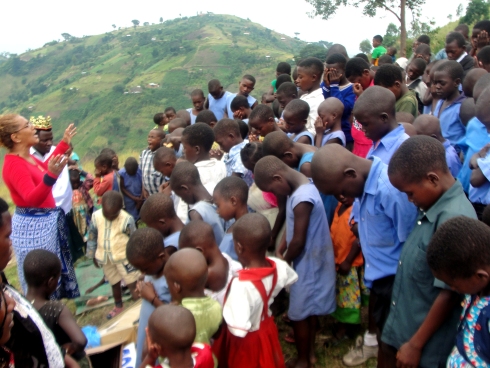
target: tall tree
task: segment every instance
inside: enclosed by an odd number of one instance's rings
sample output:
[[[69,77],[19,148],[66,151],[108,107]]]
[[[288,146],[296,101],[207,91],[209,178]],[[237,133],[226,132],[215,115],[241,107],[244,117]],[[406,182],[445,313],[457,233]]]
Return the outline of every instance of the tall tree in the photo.
[[[163,23],[163,17],[160,17],[159,22],[162,23]]]
[[[402,56],[405,56],[405,46],[407,37],[406,18],[406,9],[408,8],[417,19],[420,15],[420,8],[425,2],[425,0],[305,0],[312,5],[313,5],[314,9],[312,16],[321,16],[325,21],[332,17],[340,6],[355,6],[364,5],[363,11],[364,15],[372,17],[376,15],[377,10],[380,9],[390,12],[396,17],[400,24],[400,32],[401,50]]]
[[[135,30],[136,28],[139,24],[140,23],[139,20],[133,20],[131,21],[133,24]]]
[[[468,5],[466,9],[466,13],[461,19],[461,23],[470,24],[474,23],[481,20],[489,18],[489,2],[485,0],[471,0]]]
[[[360,51],[366,54],[370,53],[372,49],[372,45],[370,41],[367,39],[366,39],[362,41],[361,42],[359,46]]]
[[[399,27],[392,23],[391,23],[387,26],[386,33],[383,37],[383,42],[384,46],[388,47],[390,46],[394,46],[397,40],[400,35],[400,32]]]
[[[116,25],[114,24],[112,24],[112,26],[115,30],[116,29]]]
[[[66,41],[71,40],[69,39],[74,38],[68,33],[63,33],[61,34],[62,36],[65,40]]]
[[[149,22],[144,22],[143,25],[145,26],[149,26]]]

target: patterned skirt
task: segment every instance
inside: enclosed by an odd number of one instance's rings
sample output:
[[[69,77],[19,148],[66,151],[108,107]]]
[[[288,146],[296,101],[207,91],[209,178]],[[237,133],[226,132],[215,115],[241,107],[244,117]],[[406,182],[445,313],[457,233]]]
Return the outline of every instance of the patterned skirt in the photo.
[[[69,232],[64,212],[61,208],[29,208],[17,207],[14,215],[12,219],[12,234],[11,236],[13,248],[16,256],[19,280],[24,293],[27,293],[27,285],[24,276],[23,269],[23,265],[25,258],[29,252],[35,249],[43,249],[51,252],[57,255],[61,262],[61,276],[56,290],[51,297],[51,299],[57,299],[67,298],[72,299],[80,296],[80,294],[68,242],[68,236]]]

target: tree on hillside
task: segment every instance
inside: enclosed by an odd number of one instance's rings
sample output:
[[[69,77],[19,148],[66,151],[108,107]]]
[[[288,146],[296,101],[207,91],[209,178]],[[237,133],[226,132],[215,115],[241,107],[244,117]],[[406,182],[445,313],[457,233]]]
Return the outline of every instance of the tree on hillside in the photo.
[[[65,41],[67,41],[73,38],[69,33],[63,33],[61,34]]]
[[[112,24],[113,29],[116,29],[116,25],[114,24]]]
[[[136,29],[136,27],[140,24],[139,20],[132,20],[131,22],[133,23],[134,29]]]
[[[405,46],[407,37],[406,18],[406,9],[408,8],[412,13],[416,20],[420,15],[421,6],[425,3],[425,0],[341,0],[305,0],[312,5],[313,5],[314,9],[310,16],[321,16],[323,20],[327,20],[334,15],[339,7],[351,5],[356,7],[362,4],[364,5],[363,14],[374,18],[378,9],[382,9],[391,13],[396,17],[400,24],[400,30],[401,56],[405,56]]]
[[[145,22],[144,21],[143,26],[149,26],[149,22]]]
[[[309,44],[304,47],[304,48],[300,50],[299,55],[295,57],[296,62],[299,62],[299,60],[310,57],[314,57],[318,58],[323,61],[326,59],[326,54],[328,50],[322,45],[318,44]]]
[[[471,0],[468,5],[466,9],[466,13],[461,19],[460,23],[471,24],[481,20],[489,18],[489,5],[488,1],[484,0]]]
[[[159,22],[162,23],[163,23],[163,17],[160,17]]]
[[[366,54],[370,53],[372,49],[372,45],[370,41],[367,39],[366,39],[362,41],[359,46],[360,51]]]
[[[399,28],[394,24],[390,23],[386,29],[386,33],[383,37],[383,45],[386,47],[394,46],[400,34]]]

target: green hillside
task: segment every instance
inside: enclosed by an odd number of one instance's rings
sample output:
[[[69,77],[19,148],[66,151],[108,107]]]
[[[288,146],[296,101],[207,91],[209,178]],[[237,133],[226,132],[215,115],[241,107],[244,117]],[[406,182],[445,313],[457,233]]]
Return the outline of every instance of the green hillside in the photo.
[[[27,117],[33,115],[50,115],[53,119],[55,137],[60,137],[65,126],[70,122],[75,122],[79,132],[75,141],[77,153],[88,159],[93,158],[102,148],[110,146],[119,152],[142,149],[145,145],[147,131],[151,128],[153,115],[169,105],[179,109],[192,107],[188,93],[196,88],[202,88],[206,92],[207,83],[210,79],[219,78],[227,90],[237,92],[239,78],[244,74],[252,74],[258,79],[254,95],[257,99],[268,87],[278,61],[293,62],[292,58],[306,43],[274,32],[258,24],[232,16],[207,14],[193,17],[175,19],[159,24],[126,28],[100,35],[69,39],[61,42],[53,41],[40,48],[0,62],[0,113],[18,112]]]

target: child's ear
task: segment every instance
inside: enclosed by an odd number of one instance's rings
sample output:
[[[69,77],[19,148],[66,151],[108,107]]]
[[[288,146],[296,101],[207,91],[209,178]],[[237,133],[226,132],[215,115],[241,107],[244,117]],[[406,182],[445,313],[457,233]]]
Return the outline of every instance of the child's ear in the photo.
[[[389,120],[389,115],[386,113],[384,112],[380,114],[380,118],[385,122]]]
[[[283,178],[280,175],[276,174],[274,175],[273,176],[272,180],[278,182],[282,182]]]
[[[236,206],[237,204],[237,200],[236,196],[232,196],[231,195],[230,200],[233,206]]]
[[[438,175],[434,172],[430,172],[426,174],[426,178],[433,186],[437,186],[439,182],[440,179]]]
[[[351,179],[355,179],[357,177],[357,173],[355,169],[353,168],[346,168],[343,173],[344,177],[351,178]]]
[[[160,224],[165,225],[166,223],[165,219],[163,218],[159,219],[158,220],[158,221]]]
[[[236,252],[238,254],[242,254],[243,252],[243,247],[240,242],[235,242]]]
[[[490,280],[490,276],[488,272],[486,270],[482,269],[478,269],[476,272],[476,277],[477,275],[478,279],[482,281],[487,285]]]
[[[293,156],[292,152],[288,151],[286,151],[283,155],[283,157],[285,157],[289,159],[292,159],[293,157]]]
[[[176,292],[179,293],[180,293],[182,288],[181,289],[181,285],[177,282],[175,281],[173,282]]]
[[[462,79],[458,78],[454,81],[456,86],[460,86],[458,85],[461,84],[461,80]]]

